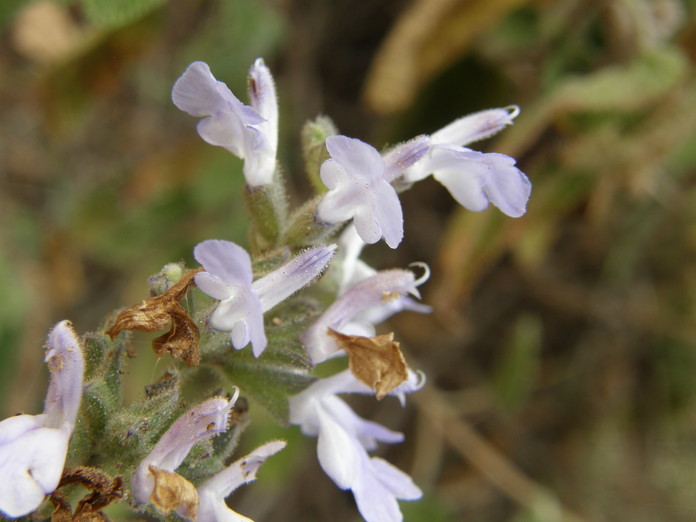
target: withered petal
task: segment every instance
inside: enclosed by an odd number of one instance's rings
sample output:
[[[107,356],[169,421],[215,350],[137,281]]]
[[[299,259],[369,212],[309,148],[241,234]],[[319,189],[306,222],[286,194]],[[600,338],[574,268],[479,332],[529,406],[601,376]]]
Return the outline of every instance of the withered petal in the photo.
[[[152,345],[157,356],[160,357],[168,353],[173,357],[181,360],[189,366],[195,366],[199,364],[200,360],[199,340],[200,336],[199,331],[194,322],[183,308],[177,303],[170,311],[170,315],[172,322],[172,326],[169,332],[153,340]]]
[[[349,357],[349,366],[352,373],[357,379],[376,391],[376,397],[379,401],[392,390],[408,379],[408,373],[407,366],[398,342],[393,341],[393,333],[369,337],[346,335],[328,328],[329,334],[335,338],[340,348],[346,351]]]
[[[166,514],[182,506],[184,515],[191,520],[195,520],[199,500],[197,491],[194,485],[179,474],[160,469],[155,466],[150,465],[148,469],[153,476],[155,484],[149,501],[161,512]]]
[[[146,332],[154,332],[169,329],[167,333],[153,340],[152,345],[158,357],[168,354],[183,361],[190,366],[199,364],[200,359],[199,344],[199,331],[192,319],[179,303],[194,283],[194,276],[203,269],[199,268],[186,271],[180,280],[162,295],[147,299],[138,304],[127,308],[118,315],[114,323],[105,333],[113,340],[122,330],[134,330]]]

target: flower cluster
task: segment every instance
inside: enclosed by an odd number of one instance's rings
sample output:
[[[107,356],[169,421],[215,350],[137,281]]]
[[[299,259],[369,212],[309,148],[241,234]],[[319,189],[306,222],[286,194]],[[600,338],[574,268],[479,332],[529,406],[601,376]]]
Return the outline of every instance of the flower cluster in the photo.
[[[277,166],[278,108],[273,77],[261,58],[251,66],[247,106],[201,62],[192,63],[173,86],[172,100],[178,108],[198,118],[199,137],[242,158],[251,226],[248,249],[228,240],[214,239],[198,243],[191,253],[200,267],[186,271],[182,264],[167,265],[151,282],[152,297],[121,311],[108,329],[78,339],[67,320],[57,324],[48,336],[46,360],[52,373],[43,414],[19,415],[0,422],[0,512],[16,518],[38,510],[47,496],[62,516],[107,519],[102,509],[127,497],[132,510],[201,521],[250,520],[231,510],[225,500],[236,488],[255,479],[260,464],[286,446],[285,441],[270,441],[229,465],[230,458],[249,418],[244,394],[252,397],[287,424],[298,426],[304,435],[316,437],[319,465],[339,488],[352,491],[361,515],[369,522],[401,521],[400,500],[417,500],[423,494],[406,473],[372,453],[380,443],[401,443],[404,435],[357,415],[339,395],[354,394],[395,397],[401,403],[425,384],[424,376],[410,368],[392,333],[378,335],[376,327],[392,315],[406,310],[426,314],[431,308],[420,302],[419,288],[431,275],[425,263],[414,263],[407,269],[375,270],[359,258],[364,247],[383,239],[390,248],[397,248],[405,233],[399,193],[432,174],[462,206],[482,212],[491,203],[510,217],[523,216],[532,185],[508,155],[478,152],[465,146],[501,131],[517,117],[517,107],[487,110],[461,118],[431,135],[418,136],[381,153],[365,142],[338,134],[325,118],[310,123],[303,135],[308,174],[317,190],[316,196],[290,213],[281,170]],[[173,358],[162,378],[148,386],[140,400],[124,404],[121,382],[134,331],[154,332],[168,330],[151,342],[157,356]],[[60,490],[65,485],[77,482],[94,491],[78,503],[75,513]],[[341,357],[345,368],[325,378],[313,377],[313,367]],[[202,394],[192,407],[183,402],[180,393],[184,385]]]

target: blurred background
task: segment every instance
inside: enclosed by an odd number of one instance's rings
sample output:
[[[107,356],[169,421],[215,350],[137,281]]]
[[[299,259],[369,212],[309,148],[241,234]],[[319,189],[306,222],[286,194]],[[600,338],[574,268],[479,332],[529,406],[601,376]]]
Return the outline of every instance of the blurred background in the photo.
[[[696,521],[696,274],[693,263],[696,252],[696,1],[691,0],[1,0],[0,5],[0,315],[0,400],[3,415],[39,411],[46,387],[42,342],[52,323],[69,317],[80,332],[96,329],[113,309],[137,302],[147,295],[146,279],[165,263],[182,259],[192,265],[191,248],[202,239],[222,238],[244,243],[247,223],[241,199],[241,162],[222,149],[208,146],[196,135],[194,119],[176,109],[170,101],[171,86],[190,61],[203,60],[244,102],[247,69],[261,55],[277,77],[281,114],[280,159],[290,179],[295,204],[311,191],[302,171],[298,134],[304,121],[319,114],[331,115],[341,132],[381,147],[436,129],[469,112],[518,103],[523,111],[512,128],[474,148],[513,155],[534,186],[527,215],[515,221],[493,208],[476,214],[460,209],[442,186],[428,179],[403,195],[406,237],[397,252],[380,243],[365,252],[375,268],[402,267],[413,261],[427,261],[434,275],[422,289],[424,301],[435,308],[430,316],[403,313],[391,322],[412,366],[426,371],[430,387],[411,397],[405,409],[360,398],[351,404],[363,414],[407,435],[405,442],[379,452],[411,475],[426,493],[421,502],[401,504],[407,521]],[[315,441],[274,425],[252,406],[253,424],[244,443],[250,447],[274,434],[290,438],[290,447],[263,467],[258,483],[231,496],[234,508],[258,521],[359,521],[351,495],[337,489],[316,464]],[[134,398],[169,362],[156,364],[145,340],[131,366]]]

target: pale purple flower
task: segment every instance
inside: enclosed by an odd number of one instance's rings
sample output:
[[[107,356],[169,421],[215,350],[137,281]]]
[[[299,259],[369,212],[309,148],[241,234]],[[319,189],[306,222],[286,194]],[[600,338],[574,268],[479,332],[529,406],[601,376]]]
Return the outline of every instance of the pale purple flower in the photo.
[[[417,287],[428,279],[429,273],[426,266],[425,274],[417,280],[413,271],[397,269],[381,271],[357,283],[342,295],[302,334],[301,338],[313,363],[317,364],[329,358],[343,353],[338,346],[334,337],[328,334],[330,329],[346,334],[368,336],[374,335],[373,325],[402,310],[409,309],[423,313],[428,313],[431,309],[410,300],[409,295],[420,297]]]
[[[403,434],[388,429],[378,424],[359,417],[337,394],[344,393],[373,393],[370,388],[358,380],[347,370],[328,378],[319,380],[300,393],[289,399],[290,412],[289,417],[291,424],[299,425],[303,434],[318,437],[317,448],[318,458],[323,471],[342,489],[351,489],[361,514],[367,522],[397,522],[403,519],[396,499],[415,500],[421,497],[422,493],[407,474],[380,458],[369,456],[368,451],[376,449],[378,442],[395,443],[403,441]],[[424,379],[409,370],[409,379],[391,392],[403,402],[405,394],[421,389]]]
[[[263,314],[319,276],[328,264],[336,248],[336,245],[317,247],[306,250],[278,269],[254,282],[250,256],[244,249],[232,242],[220,240],[207,240],[197,245],[194,250],[194,256],[206,271],[195,275],[196,285],[206,294],[220,301],[210,318],[210,325],[215,329],[231,332],[231,340],[234,347],[239,350],[251,342],[254,355],[258,357],[265,349],[267,344],[263,320]]]
[[[49,364],[50,380],[43,415],[17,415],[0,422],[0,511],[10,518],[20,517],[37,509],[46,495],[52,493],[58,485],[62,474],[69,440],[74,428],[81,400],[84,366],[83,353],[76,335],[68,321],[62,321],[55,326],[48,335],[45,361]]]
[[[384,157],[373,147],[359,140],[342,136],[329,136],[326,141],[326,147],[331,157],[322,164],[320,174],[322,180],[329,190],[318,205],[317,216],[320,220],[330,223],[337,223],[352,220],[359,235],[368,244],[376,243],[382,236],[391,248],[396,248],[403,238],[403,216],[400,202],[396,192],[389,182],[415,162],[428,150],[426,138],[417,138],[399,146]]]
[[[519,112],[519,108],[514,106],[503,109],[492,109],[476,113],[459,119],[431,135],[429,152],[417,163],[406,170],[403,175],[403,180],[408,183],[416,182],[432,174],[434,178],[444,185],[456,200],[467,209],[474,211],[483,211],[491,203],[508,216],[519,217],[524,214],[531,191],[531,184],[526,176],[515,166],[516,162],[513,158],[502,154],[492,153],[482,153],[463,146],[469,143],[486,138],[500,131],[512,122]]]
[[[266,459],[282,450],[287,444],[283,441],[276,440],[265,444],[257,448],[250,454],[238,460],[222,471],[218,473],[198,487],[199,503],[197,513],[197,522],[254,522],[247,518],[237,513],[228,507],[224,499],[240,486],[256,480],[256,472]]]
[[[198,118],[202,118],[197,127],[199,135],[208,143],[225,148],[233,154],[244,160],[244,172],[247,183],[253,187],[271,184],[276,165],[278,122],[278,110],[274,83],[270,72],[261,59],[257,59],[250,71],[249,94],[251,106],[244,105],[229,89],[223,82],[217,81],[211,72],[209,66],[203,62],[193,62],[175,83],[172,92],[172,100],[178,108]]]
[[[135,473],[133,480],[133,494],[139,503],[144,504],[148,502],[154,488],[154,478],[148,467],[153,466],[165,471],[172,472],[178,468],[195,444],[221,433],[227,430],[229,413],[240,392],[236,389],[234,395],[231,400],[223,397],[214,397],[196,406],[178,418],[162,436],[149,454],[142,460]]]

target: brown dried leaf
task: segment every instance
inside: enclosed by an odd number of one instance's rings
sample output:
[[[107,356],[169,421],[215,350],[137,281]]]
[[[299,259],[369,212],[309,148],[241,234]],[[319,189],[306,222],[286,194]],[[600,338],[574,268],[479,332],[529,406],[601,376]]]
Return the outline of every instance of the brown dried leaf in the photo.
[[[117,477],[113,479],[96,468],[81,466],[73,466],[64,468],[58,488],[73,484],[80,484],[93,492],[79,501],[78,506],[74,514],[69,503],[65,499],[61,493],[54,491],[49,498],[56,508],[51,517],[52,522],[110,522],[110,518],[100,511],[113,502],[118,502],[124,497],[122,477]]]
[[[329,334],[335,338],[340,348],[346,351],[349,357],[349,367],[354,376],[376,392],[376,398],[380,400],[408,378],[407,366],[397,342],[393,341],[393,333],[371,337],[345,335],[329,328]]]
[[[105,333],[113,339],[121,330],[136,330],[146,332],[153,332],[169,328],[168,332],[152,341],[152,347],[159,358],[168,353],[173,357],[181,360],[190,366],[198,365],[200,360],[199,343],[199,331],[192,319],[179,303],[194,283],[194,277],[202,268],[186,271],[181,279],[167,291],[161,295],[144,300],[140,304],[127,308],[120,313],[111,327]]]
[[[160,511],[165,514],[180,507],[184,509],[183,516],[192,520],[196,520],[196,514],[199,500],[197,491],[194,485],[177,473],[165,471],[154,466],[150,465],[149,470],[153,476],[155,484],[149,501]]]

